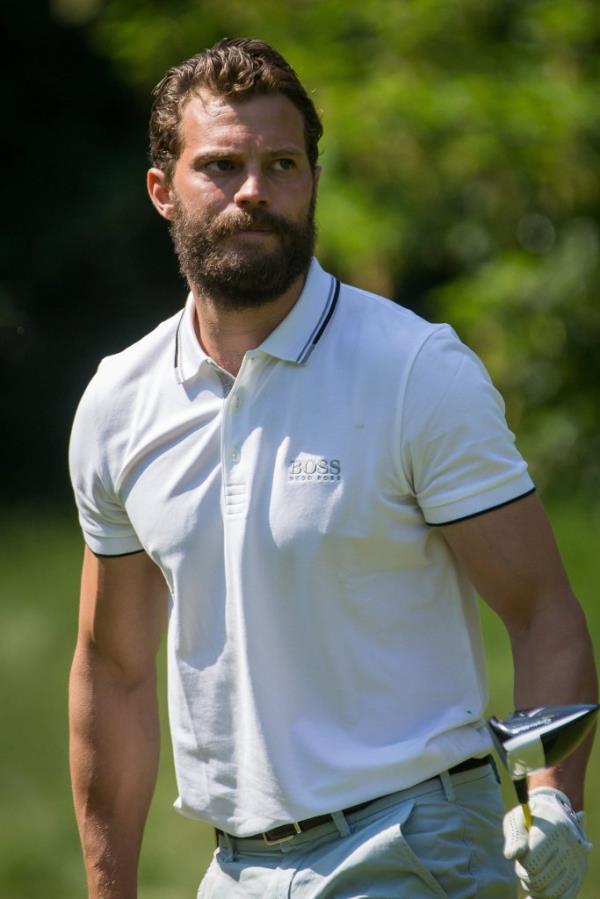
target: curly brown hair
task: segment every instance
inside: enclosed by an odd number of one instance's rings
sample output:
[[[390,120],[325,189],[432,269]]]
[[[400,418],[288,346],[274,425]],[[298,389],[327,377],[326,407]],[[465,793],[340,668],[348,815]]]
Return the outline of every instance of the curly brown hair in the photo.
[[[263,41],[246,38],[231,39],[225,38],[198,54],[169,69],[154,89],[149,131],[151,164],[165,172],[167,181],[171,181],[175,165],[183,147],[179,126],[183,109],[190,97],[203,87],[220,96],[231,97],[245,97],[260,94],[283,94],[296,106],[303,118],[307,154],[312,170],[316,166],[318,158],[318,144],[323,132],[322,123],[313,103],[293,69],[277,51]]]

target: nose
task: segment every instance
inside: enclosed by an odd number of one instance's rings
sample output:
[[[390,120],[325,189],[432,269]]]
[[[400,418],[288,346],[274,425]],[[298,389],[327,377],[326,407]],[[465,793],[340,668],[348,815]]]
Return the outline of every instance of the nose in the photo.
[[[269,201],[264,174],[259,167],[244,169],[243,179],[237,190],[234,198],[237,205],[241,207],[254,206],[269,206]]]

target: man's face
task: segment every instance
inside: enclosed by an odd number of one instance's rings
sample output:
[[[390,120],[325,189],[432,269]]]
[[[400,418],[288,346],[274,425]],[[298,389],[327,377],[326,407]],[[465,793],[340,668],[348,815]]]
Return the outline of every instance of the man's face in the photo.
[[[281,296],[307,269],[314,250],[315,233],[314,216],[317,179],[308,162],[302,116],[291,101],[283,95],[260,95],[241,100],[233,100],[204,92],[189,101],[184,109],[181,123],[182,151],[175,167],[171,189],[173,207],[170,216],[172,236],[182,271],[192,285],[225,308],[243,308],[260,305]]]

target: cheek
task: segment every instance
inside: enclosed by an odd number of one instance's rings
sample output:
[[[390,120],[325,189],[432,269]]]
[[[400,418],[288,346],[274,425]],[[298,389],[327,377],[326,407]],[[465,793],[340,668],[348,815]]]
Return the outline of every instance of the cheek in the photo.
[[[218,214],[228,202],[227,192],[222,185],[217,185],[205,177],[192,171],[176,172],[173,181],[175,191],[182,205],[190,212],[201,212],[207,214]]]
[[[311,207],[312,199],[312,182],[308,185],[304,182],[296,184],[291,184],[282,190],[279,199],[279,210],[287,217],[296,221],[300,221],[306,218]]]

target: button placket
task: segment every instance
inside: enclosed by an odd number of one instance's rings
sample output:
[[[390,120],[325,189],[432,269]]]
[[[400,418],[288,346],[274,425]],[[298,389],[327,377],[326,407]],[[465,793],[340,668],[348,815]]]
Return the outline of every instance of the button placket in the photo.
[[[243,442],[244,435],[240,431],[240,424],[238,416],[234,414],[240,409],[239,393],[239,389],[236,384],[227,400],[225,407],[226,433],[229,437],[228,444],[226,450],[229,460],[236,465],[240,462],[241,458],[240,448]]]
[[[246,510],[247,496],[247,490],[242,463],[242,449],[246,436],[244,432],[244,421],[237,415],[242,405],[243,387],[244,379],[248,372],[247,362],[252,361],[245,357],[237,377],[236,382],[224,403],[223,411],[222,438],[222,460],[223,482],[224,514],[228,516],[243,514]]]

